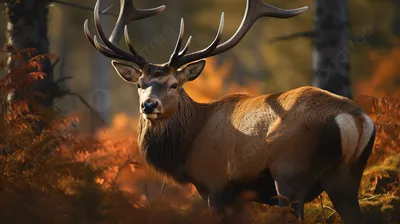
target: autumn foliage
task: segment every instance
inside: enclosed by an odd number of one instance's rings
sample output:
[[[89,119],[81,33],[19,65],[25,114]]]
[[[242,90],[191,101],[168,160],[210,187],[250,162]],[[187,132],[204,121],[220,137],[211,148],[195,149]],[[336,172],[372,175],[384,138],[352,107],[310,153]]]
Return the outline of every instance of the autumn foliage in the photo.
[[[192,186],[180,186],[148,169],[138,153],[136,143],[136,119],[123,114],[116,115],[108,129],[99,130],[96,136],[89,136],[79,130],[80,119],[76,113],[65,117],[54,108],[43,108],[34,101],[42,95],[34,91],[35,82],[46,75],[40,72],[40,59],[48,55],[37,56],[26,62],[22,59],[33,49],[29,49],[14,56],[20,64],[0,80],[1,103],[0,138],[0,223],[219,223],[217,218],[211,214],[205,202],[201,199]],[[396,223],[400,218],[400,171],[400,153],[399,149],[400,139],[400,98],[371,97],[375,93],[363,91],[367,95],[360,97],[357,101],[371,116],[377,124],[377,140],[363,179],[360,195],[360,202],[367,217],[373,223]],[[227,93],[237,91],[261,94],[261,87],[253,82],[243,87],[227,80],[230,69],[230,63],[218,66],[212,58],[203,74],[197,81],[186,85],[187,92],[195,99],[203,102],[216,99]],[[279,208],[250,203],[246,210],[246,223],[279,223],[289,215],[289,208]],[[340,221],[327,196],[323,195],[306,206],[306,221],[311,222],[329,223]],[[8,93],[17,90],[24,93],[12,101],[7,100]],[[42,129],[38,131],[37,126],[39,122]],[[372,80],[380,79],[375,75]],[[4,67],[6,63],[2,62],[0,66]]]

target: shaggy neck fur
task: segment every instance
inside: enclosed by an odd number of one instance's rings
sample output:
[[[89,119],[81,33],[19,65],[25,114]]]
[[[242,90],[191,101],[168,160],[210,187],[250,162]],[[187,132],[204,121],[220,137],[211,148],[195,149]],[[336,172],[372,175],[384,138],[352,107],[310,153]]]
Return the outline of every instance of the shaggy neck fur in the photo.
[[[144,155],[148,163],[154,167],[155,169],[172,177],[176,181],[181,182],[190,182],[189,178],[186,174],[185,167],[186,160],[193,141],[202,128],[202,118],[207,116],[204,109],[209,105],[194,102],[186,93],[183,89],[180,92],[180,99],[177,110],[172,117],[160,120],[152,121],[147,120],[141,117],[139,122],[138,135],[139,148]]]

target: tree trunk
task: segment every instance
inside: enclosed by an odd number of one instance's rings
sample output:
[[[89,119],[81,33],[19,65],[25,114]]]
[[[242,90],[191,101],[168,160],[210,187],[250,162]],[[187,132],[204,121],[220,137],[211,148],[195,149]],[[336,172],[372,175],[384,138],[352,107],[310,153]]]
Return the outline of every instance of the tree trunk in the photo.
[[[93,82],[91,97],[90,99],[92,104],[99,113],[99,114],[107,123],[110,119],[110,104],[109,100],[110,90],[110,78],[111,64],[109,59],[100,54],[96,53],[92,57],[92,84]],[[104,128],[104,123],[98,117],[91,113],[91,132],[96,133],[99,128]],[[110,20],[103,15],[100,15],[102,18],[101,22],[103,30],[107,33],[111,34],[111,33],[115,19]],[[104,9],[112,5],[113,1],[107,0],[102,0],[100,6],[100,10]]]
[[[400,37],[400,0],[395,0],[394,3],[395,3],[396,11],[396,12],[392,27],[393,27],[393,31],[394,35],[398,38]]]
[[[49,40],[47,35],[48,29],[47,23],[48,11],[48,0],[6,0],[6,6],[8,23],[7,26],[7,47],[12,50],[13,54],[16,51],[28,48],[35,48],[38,52],[38,54],[44,54],[49,53]],[[46,75],[43,80],[39,80],[35,86],[34,90],[43,94],[45,97],[38,97],[37,101],[43,106],[48,107],[53,105],[54,97],[53,98],[54,86],[53,70],[50,59],[47,58],[42,60],[41,67],[41,71],[45,73]],[[8,68],[10,69],[17,66],[10,56],[8,63]],[[12,93],[10,96],[11,101],[14,97],[12,96],[18,96],[18,93]],[[35,53],[30,56],[34,57]]]
[[[315,0],[315,27],[317,34],[314,40],[313,62],[313,66],[315,74],[313,84],[315,86],[346,97],[351,98],[351,85],[349,75],[350,66],[349,61],[349,51],[348,40],[349,36],[348,19],[348,4],[347,0]]]

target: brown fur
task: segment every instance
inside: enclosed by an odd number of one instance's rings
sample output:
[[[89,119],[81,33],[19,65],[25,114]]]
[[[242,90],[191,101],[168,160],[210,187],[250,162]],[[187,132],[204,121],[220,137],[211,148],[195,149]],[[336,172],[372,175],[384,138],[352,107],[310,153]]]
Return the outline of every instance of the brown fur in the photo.
[[[256,180],[263,171],[267,169],[276,181],[284,180],[291,181],[295,194],[287,197],[304,201],[311,188],[323,185],[320,178],[326,173],[339,168],[347,170],[348,165],[342,159],[347,152],[341,150],[337,124],[336,125],[333,118],[342,113],[350,114],[355,120],[358,130],[362,130],[364,120],[362,111],[353,101],[314,87],[303,87],[282,93],[255,97],[239,94],[228,95],[217,101],[206,104],[201,104],[194,101],[181,89],[179,93],[178,109],[171,118],[152,121],[141,119],[139,127],[139,145],[149,162],[160,171],[183,183],[191,182],[202,188],[202,193],[210,196],[220,194],[231,182],[243,182]],[[326,148],[320,148],[321,142],[330,142]],[[352,158],[350,164],[357,164],[358,158]],[[357,173],[358,177],[353,178],[361,178],[362,173]]]
[[[143,115],[140,120],[138,141],[140,149],[151,166],[180,183],[193,183],[203,198],[210,198],[212,205],[222,210],[228,205],[239,203],[238,196],[245,190],[254,190],[257,196],[254,201],[266,203],[277,203],[269,198],[277,195],[301,202],[293,208],[299,219],[303,219],[303,203],[316,197],[325,189],[342,212],[341,216],[348,221],[361,221],[361,212],[357,199],[359,183],[374,140],[374,132],[372,124],[360,107],[348,99],[314,87],[303,87],[281,93],[253,97],[243,94],[228,95],[216,101],[204,104],[195,102],[187,95],[182,86],[185,82],[193,80],[201,73],[204,63],[199,61],[178,70],[171,69],[168,65],[150,65],[142,71],[126,65],[114,63],[118,72],[127,81],[139,84],[140,103],[150,100],[158,103],[153,113],[145,114],[141,105],[140,111]],[[366,139],[361,138],[365,130],[371,143],[367,145]],[[279,199],[279,205],[286,205],[285,201]],[[354,212],[345,213],[343,207]],[[170,87],[175,84],[175,88]]]
[[[313,87],[304,87],[282,93],[255,97],[239,94],[228,95],[217,101],[206,104],[197,103],[188,96],[181,86],[186,82],[195,80],[201,73],[205,65],[205,58],[224,52],[237,45],[258,18],[265,17],[288,18],[298,15],[305,11],[306,7],[288,11],[271,6],[260,0],[248,0],[244,21],[234,36],[220,45],[223,17],[216,39],[208,48],[186,55],[190,41],[182,48],[184,26],[182,21],[178,42],[169,62],[161,65],[149,63],[134,51],[128,39],[126,39],[132,54],[120,51],[101,36],[108,48],[96,43],[85,22],[85,33],[91,43],[102,53],[107,56],[136,63],[141,68],[113,60],[112,64],[120,76],[126,81],[137,85],[140,99],[139,146],[149,163],[159,171],[182,183],[193,183],[203,198],[208,198],[213,206],[223,211],[227,206],[241,202],[236,197],[248,189],[256,192],[255,202],[274,203],[269,197],[277,195],[286,197],[292,201],[299,201],[294,207],[295,213],[299,219],[303,219],[304,202],[316,197],[322,190],[326,190],[335,207],[346,223],[361,223],[361,212],[357,198],[358,188],[364,168],[374,143],[375,130],[372,122],[358,106],[350,100]],[[121,13],[120,18],[139,16],[140,12],[135,9],[131,2]],[[102,33],[99,16],[99,3],[95,8],[95,21],[98,32]],[[163,7],[142,13],[143,17],[151,16],[162,11]],[[117,21],[115,31],[121,31],[123,19]],[[279,198],[278,203],[282,206],[288,203]]]
[[[155,167],[158,171],[166,173],[179,182],[188,182],[187,175],[184,168],[190,148],[192,143],[190,140],[196,137],[198,133],[196,130],[200,130],[202,127],[201,123],[197,122],[202,115],[202,112],[206,110],[207,106],[196,103],[188,97],[185,91],[181,88],[177,112],[168,119],[164,119],[156,122],[152,122],[141,117],[138,127],[138,136],[139,148],[145,155],[149,163]]]

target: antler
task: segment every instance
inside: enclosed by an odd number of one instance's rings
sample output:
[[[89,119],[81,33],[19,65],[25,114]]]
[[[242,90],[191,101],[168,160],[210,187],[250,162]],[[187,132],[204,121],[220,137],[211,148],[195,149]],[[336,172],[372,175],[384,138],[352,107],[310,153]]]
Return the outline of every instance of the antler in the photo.
[[[262,17],[289,18],[299,15],[308,9],[307,6],[300,8],[289,10],[285,10],[267,4],[260,0],[247,0],[246,12],[241,24],[235,34],[228,40],[221,44],[220,44],[224,21],[224,13],[222,13],[219,28],[215,39],[207,48],[185,55],[190,44],[191,36],[189,39],[184,49],[180,53],[184,30],[184,23],[182,18],[179,37],[174,51],[171,56],[169,63],[170,67],[178,68],[190,62],[202,59],[220,54],[229,50],[238,44],[258,19]]]
[[[109,40],[106,36],[100,24],[100,14],[99,10],[100,0],[97,0],[94,11],[94,21],[97,32],[100,38],[104,44],[100,43],[97,35],[93,36],[90,32],[88,26],[88,20],[85,21],[84,26],[84,31],[86,36],[92,45],[101,53],[107,57],[128,61],[134,62],[142,68],[148,64],[147,60],[143,57],[134,49],[129,37],[127,26],[130,22],[146,18],[151,17],[160,13],[165,9],[164,5],[156,8],[150,9],[136,9],[133,5],[132,0],[120,0],[120,11],[119,16],[116,23]],[[131,53],[129,53],[122,49],[117,46],[117,44],[120,39],[122,34],[124,28],[124,33],[125,41]]]

